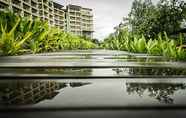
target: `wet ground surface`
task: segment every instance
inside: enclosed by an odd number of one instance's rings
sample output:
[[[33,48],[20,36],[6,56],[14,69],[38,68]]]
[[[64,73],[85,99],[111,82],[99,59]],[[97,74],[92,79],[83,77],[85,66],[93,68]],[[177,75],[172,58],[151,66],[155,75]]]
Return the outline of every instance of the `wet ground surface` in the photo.
[[[186,74],[186,63],[182,62],[171,61],[160,56],[149,56],[145,54],[136,54],[120,51],[96,50],[90,50],[86,51],[67,51],[55,53],[49,53],[33,55],[28,55],[8,57],[0,57],[0,73],[1,77],[26,77],[65,77],[86,77],[97,78],[101,77],[106,78],[125,78],[132,77],[147,78],[156,77],[154,78],[161,77],[159,78],[166,77],[170,78],[175,77],[180,77],[184,78]]]
[[[186,109],[186,62],[179,62],[166,59],[160,56],[151,56],[144,54],[136,54],[119,51],[95,50],[89,50],[87,51],[67,51],[55,53],[49,53],[33,55],[28,55],[8,57],[0,57],[0,110],[12,109],[16,110],[35,109],[65,110],[76,109],[148,109],[157,108]]]

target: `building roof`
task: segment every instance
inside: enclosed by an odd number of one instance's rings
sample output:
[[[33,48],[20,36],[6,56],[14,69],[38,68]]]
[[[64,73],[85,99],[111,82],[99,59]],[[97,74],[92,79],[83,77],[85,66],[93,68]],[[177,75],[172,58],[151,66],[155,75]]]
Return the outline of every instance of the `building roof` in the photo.
[[[70,4],[66,6],[68,7],[67,8],[78,10],[79,10],[83,7],[79,6]]]
[[[63,9],[61,8],[65,7],[59,3],[55,2],[53,2],[55,8]]]
[[[94,11],[92,9],[88,8],[81,8],[83,9],[91,11]]]
[[[66,6],[73,9],[83,9],[92,11],[93,10],[89,8],[85,8],[77,5],[70,4]]]

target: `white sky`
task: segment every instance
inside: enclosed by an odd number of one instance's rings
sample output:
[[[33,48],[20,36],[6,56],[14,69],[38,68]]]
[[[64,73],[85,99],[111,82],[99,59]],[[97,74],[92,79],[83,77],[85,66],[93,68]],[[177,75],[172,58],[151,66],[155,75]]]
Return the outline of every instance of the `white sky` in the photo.
[[[85,7],[92,8],[94,13],[94,38],[99,38],[97,39],[101,40],[109,35],[108,34],[113,32],[114,30],[113,28],[118,25],[122,21],[123,17],[128,15],[129,11],[130,11],[133,0],[54,0],[64,5],[71,3],[69,4],[79,5],[83,7]],[[154,1],[158,1],[156,0],[151,0]]]

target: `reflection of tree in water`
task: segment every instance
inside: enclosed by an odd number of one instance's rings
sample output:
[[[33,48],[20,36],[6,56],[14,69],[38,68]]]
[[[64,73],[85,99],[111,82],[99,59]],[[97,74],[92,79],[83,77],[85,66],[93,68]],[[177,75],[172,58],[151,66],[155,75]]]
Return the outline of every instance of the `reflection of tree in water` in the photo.
[[[71,87],[79,87],[87,85],[92,83],[80,83],[82,82],[74,83],[67,83],[52,81],[4,81],[0,83],[0,104],[5,105],[21,105],[36,104],[42,101],[47,99],[52,100],[59,92],[58,90],[62,89],[68,86]]]
[[[186,84],[168,83],[126,83],[127,89],[127,91],[129,95],[137,93],[138,95],[142,97],[143,96],[145,92],[150,93],[147,95],[158,100],[159,102],[168,104],[172,104],[174,103],[174,99],[170,96],[174,95],[175,92],[179,90],[183,90],[186,89]]]
[[[186,75],[186,69],[182,69],[168,68],[131,68],[129,72],[130,74],[137,75],[159,75],[163,76],[170,75]]]
[[[156,75],[160,76],[175,75],[186,75],[186,69],[182,69],[168,68],[158,68],[160,67],[154,68],[147,68],[139,67],[136,67],[132,68],[123,68],[113,69],[113,71],[115,71],[118,75],[122,75],[122,73],[127,73],[131,75]]]

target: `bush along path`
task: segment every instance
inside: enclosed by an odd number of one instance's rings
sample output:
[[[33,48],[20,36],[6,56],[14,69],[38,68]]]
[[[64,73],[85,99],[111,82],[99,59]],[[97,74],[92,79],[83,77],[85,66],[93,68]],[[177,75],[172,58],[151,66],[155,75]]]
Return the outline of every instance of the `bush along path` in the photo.
[[[130,32],[126,29],[120,29],[119,31],[112,34],[104,40],[101,46],[103,48],[115,50],[120,50],[132,52],[141,53],[147,53],[153,55],[161,55],[169,58],[175,60],[181,60],[185,61],[186,59],[186,49],[183,48],[183,43],[184,39],[182,35],[180,34],[179,38],[176,40],[172,39],[167,36],[166,32],[162,33],[159,33],[156,39],[146,39],[143,35],[139,36],[140,35],[135,35]]]
[[[11,12],[7,11],[8,12],[0,11],[0,55],[6,55],[4,56],[13,55],[18,55],[26,53],[32,53],[51,52],[63,50],[80,49],[86,49],[95,48],[96,46],[95,44],[90,41],[84,39],[79,37],[65,32],[58,28],[49,26],[48,22],[40,21],[42,20],[38,19],[33,20],[29,18],[24,18],[16,15]]]

